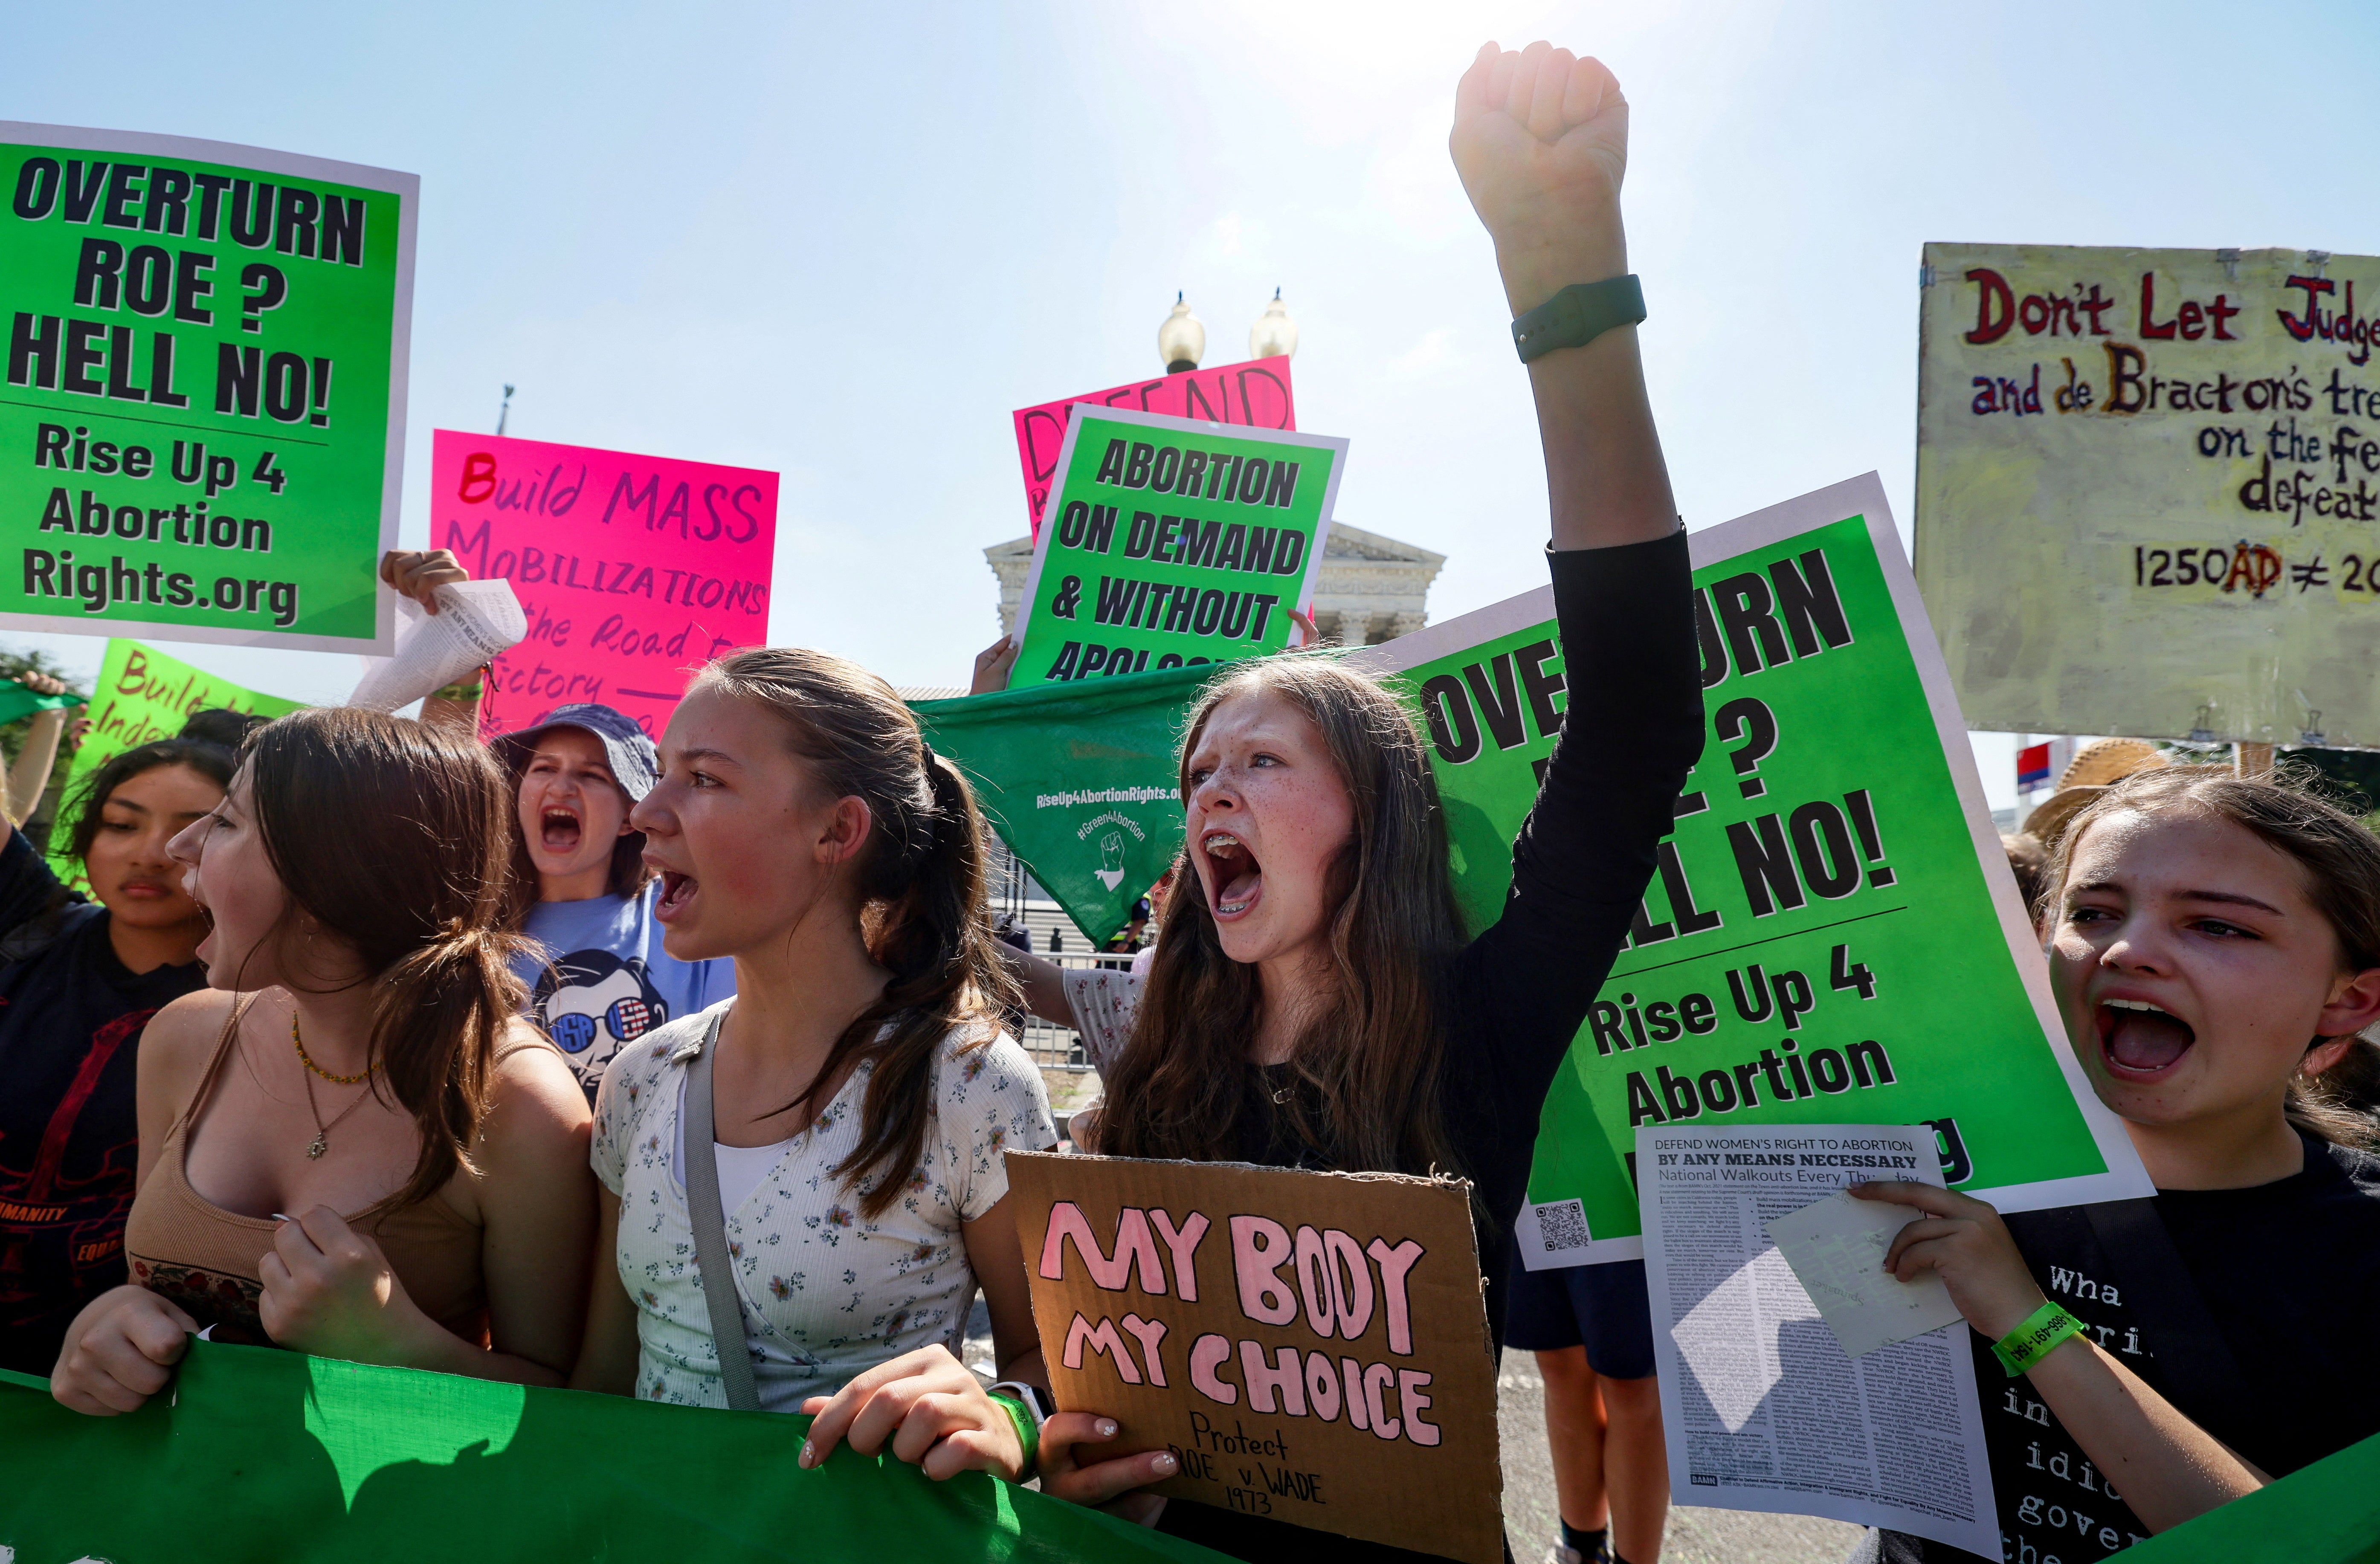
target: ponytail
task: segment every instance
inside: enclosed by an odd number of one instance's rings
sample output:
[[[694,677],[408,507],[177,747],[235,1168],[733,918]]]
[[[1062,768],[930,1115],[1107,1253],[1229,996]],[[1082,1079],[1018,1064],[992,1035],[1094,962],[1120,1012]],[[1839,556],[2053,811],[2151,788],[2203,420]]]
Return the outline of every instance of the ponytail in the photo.
[[[373,1209],[384,1213],[427,1200],[458,1172],[475,1172],[469,1155],[487,1112],[499,1045],[527,996],[509,965],[527,942],[507,929],[513,807],[501,771],[475,741],[433,726],[354,709],[317,709],[292,714],[258,730],[247,747],[254,810],[266,852],[289,897],[280,940],[285,972],[303,968],[289,940],[298,920],[308,920],[357,953],[372,991],[368,1058],[375,1094],[385,1090],[418,1123],[421,1146],[406,1185]]]
[[[382,1064],[388,1091],[413,1116],[420,1131],[420,1149],[406,1184],[382,1205],[391,1211],[430,1198],[459,1171],[477,1174],[468,1154],[486,1115],[500,1045],[527,992],[508,964],[528,943],[513,934],[492,929],[461,928],[397,962],[376,981],[369,1058]]]
[[[735,653],[708,668],[698,682],[767,707],[785,722],[791,746],[834,797],[857,796],[871,811],[870,839],[855,864],[863,935],[871,958],[892,975],[882,995],[839,1036],[811,1083],[781,1110],[821,1108],[828,1087],[861,1061],[873,1067],[862,1105],[859,1144],[832,1171],[848,1187],[857,1187],[862,1214],[877,1218],[894,1202],[921,1157],[936,1107],[931,1091],[935,1061],[953,1029],[974,1028],[978,1049],[996,1036],[998,1013],[1020,1000],[1013,979],[995,953],[987,911],[985,828],[971,788],[958,770],[927,747],[912,714],[885,682],[841,658],[795,649],[761,649]]]

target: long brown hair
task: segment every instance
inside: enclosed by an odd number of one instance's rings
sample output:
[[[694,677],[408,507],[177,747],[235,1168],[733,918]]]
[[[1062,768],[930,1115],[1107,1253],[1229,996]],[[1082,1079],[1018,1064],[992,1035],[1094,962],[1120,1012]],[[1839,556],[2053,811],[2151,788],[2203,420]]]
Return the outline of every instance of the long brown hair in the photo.
[[[1247,662],[1211,685],[1192,713],[1181,750],[1179,783],[1187,802],[1189,761],[1214,710],[1232,698],[1269,693],[1290,701],[1313,722],[1353,802],[1354,830],[1327,870],[1331,977],[1289,1061],[1301,1086],[1286,1097],[1292,1131],[1350,1170],[1460,1173],[1443,1128],[1443,976],[1464,935],[1449,873],[1444,818],[1424,740],[1404,707],[1374,682],[1320,658],[1301,655]],[[1260,1024],[1262,999],[1257,969],[1225,955],[1198,876],[1183,864],[1164,903],[1161,931],[1132,1037],[1109,1084],[1096,1133],[1100,1152],[1128,1157],[1212,1161],[1233,1155],[1250,1071],[1246,1046]],[[1320,1122],[1309,1122],[1308,1097],[1319,1103]]]
[[[258,729],[245,746],[254,817],[270,861],[287,892],[289,912],[278,937],[284,952],[300,915],[355,950],[373,993],[367,1060],[381,1072],[372,1089],[386,1088],[418,1122],[421,1145],[411,1175],[379,1208],[393,1209],[425,1200],[463,1170],[487,1111],[497,1047],[526,996],[508,964],[524,943],[504,927],[513,808],[499,769],[476,742],[436,726],[355,709],[304,709]]]
[[[893,975],[882,996],[841,1033],[811,1083],[784,1109],[821,1107],[826,1090],[860,1061],[873,1061],[856,1148],[832,1170],[847,1187],[859,1186],[863,1214],[874,1218],[893,1204],[920,1158],[936,1108],[931,1080],[937,1055],[954,1028],[977,1031],[966,1049],[981,1048],[996,1034],[999,1014],[1020,999],[994,948],[987,909],[984,829],[971,788],[953,766],[929,753],[914,716],[885,681],[844,659],[800,649],[757,649],[731,654],[703,671],[695,685],[762,705],[783,721],[789,747],[831,797],[858,797],[871,813],[870,838],[852,865],[863,936],[871,959]]]
[[[2380,838],[2323,794],[2318,775],[2306,767],[2285,764],[2268,778],[2243,778],[2221,765],[2173,766],[2143,771],[2116,782],[2075,816],[2056,848],[2047,876],[2052,891],[2044,906],[2050,925],[2061,918],[2063,894],[2073,849],[2092,823],[2122,811],[2152,816],[2194,810],[2241,827],[2303,869],[2308,898],[2337,936],[2342,971],[2360,972],[2380,966]],[[2292,1076],[2284,1109],[2289,1122],[2320,1138],[2342,1145],[2371,1146],[2380,1132],[2360,1089],[2380,1074],[2372,1043],[2358,1037],[2345,1059],[2318,1077]],[[2307,1041],[2308,1051],[2330,1039],[2318,1036]]]

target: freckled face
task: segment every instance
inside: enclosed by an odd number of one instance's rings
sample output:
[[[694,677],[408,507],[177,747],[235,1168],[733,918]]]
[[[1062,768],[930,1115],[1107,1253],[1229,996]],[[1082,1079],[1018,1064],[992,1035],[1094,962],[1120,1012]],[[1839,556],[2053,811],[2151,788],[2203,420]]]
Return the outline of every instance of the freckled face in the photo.
[[[1261,689],[1232,697],[1212,710],[1189,758],[1186,818],[1189,855],[1225,952],[1235,962],[1256,963],[1309,954],[1319,948],[1335,908],[1329,901],[1330,866],[1354,831],[1354,802],[1316,724],[1293,701]]]
[[[662,779],[630,814],[630,826],[648,835],[643,858],[663,880],[655,914],[665,924],[664,948],[682,961],[730,956],[785,939],[825,892],[839,866],[820,862],[819,843],[832,830],[837,802],[818,786],[809,766],[790,751],[785,722],[762,705],[699,685],[676,707],[661,746]]]
[[[2307,894],[2304,869],[2240,825],[2192,810],[2145,815],[2126,811],[2091,823],[2074,847],[2049,950],[2053,983],[2076,1055],[2110,1109],[2143,1124],[2171,1124],[2271,1105],[2274,1111],[2315,1037],[2344,1036],[2369,1021],[2347,990],[2355,975],[2342,973],[2338,936]]]

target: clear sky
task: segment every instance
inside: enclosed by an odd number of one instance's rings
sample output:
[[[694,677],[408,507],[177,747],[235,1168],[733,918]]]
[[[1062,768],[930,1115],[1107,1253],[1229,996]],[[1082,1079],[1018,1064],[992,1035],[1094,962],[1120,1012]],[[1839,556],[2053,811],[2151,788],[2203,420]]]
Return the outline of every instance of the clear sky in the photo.
[[[1231,362],[1277,285],[1302,330],[1295,371],[1302,426],[1353,440],[1340,516],[1451,556],[1430,600],[1440,619],[1541,583],[1545,500],[1534,425],[1489,252],[1444,151],[1453,83],[1480,42],[1550,39],[1610,64],[1634,108],[1627,204],[1651,387],[1687,524],[1701,527],[1876,468],[1908,531],[1920,248],[1926,239],[2380,251],[2365,158],[2380,139],[2380,102],[2361,85],[2380,55],[2380,7],[2185,5],[1304,4],[1292,0],[958,6],[47,5],[6,6],[0,116],[213,138],[406,170],[422,176],[404,531],[423,540],[431,429],[492,429],[503,382],[516,383],[510,433],[771,468],[783,474],[771,637],[851,654],[899,684],[956,683],[997,629],[995,584],[980,551],[1026,530],[1009,410],[1158,371],[1154,332],[1179,287],[1208,327],[1208,363]],[[352,659],[184,645],[176,654],[275,694],[333,701],[353,685]],[[1991,801],[2013,797],[2009,740],[1978,735]],[[101,640],[29,636],[90,671]]]

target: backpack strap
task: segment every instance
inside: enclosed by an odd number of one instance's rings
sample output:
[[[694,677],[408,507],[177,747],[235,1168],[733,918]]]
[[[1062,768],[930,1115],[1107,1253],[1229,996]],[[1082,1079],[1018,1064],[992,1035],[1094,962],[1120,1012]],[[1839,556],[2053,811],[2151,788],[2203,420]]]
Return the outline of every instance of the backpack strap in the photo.
[[[712,1071],[721,1027],[727,1012],[723,1009],[710,1020],[701,1049],[689,1066],[683,1119],[684,1178],[698,1271],[710,1322],[715,1352],[729,1407],[740,1411],[760,1410],[744,1316],[725,1241],[714,1136]]]

